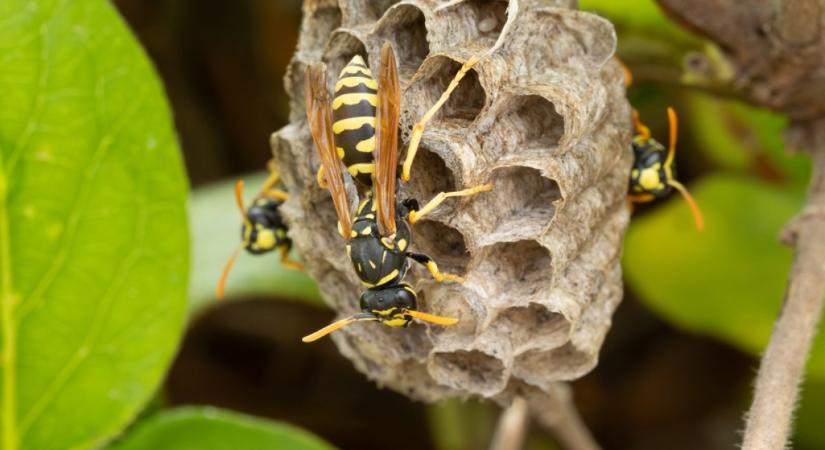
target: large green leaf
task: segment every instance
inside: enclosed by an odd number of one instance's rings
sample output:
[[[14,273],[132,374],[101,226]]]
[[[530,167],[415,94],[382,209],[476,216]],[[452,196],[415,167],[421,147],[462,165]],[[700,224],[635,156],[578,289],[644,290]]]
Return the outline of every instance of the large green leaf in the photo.
[[[701,233],[695,230],[686,205],[676,195],[651,214],[634,219],[626,240],[624,260],[625,273],[631,288],[653,309],[677,325],[722,339],[756,355],[760,354],[767,342],[782,299],[792,258],[792,251],[778,242],[778,235],[783,227],[801,207],[805,196],[802,190],[782,191],[773,186],[746,177],[711,176],[691,187],[705,215],[706,230]],[[820,334],[809,364],[810,374],[820,377],[825,376],[825,334]]]
[[[239,414],[212,408],[182,408],[162,413],[141,423],[121,441],[112,446],[110,450],[331,450],[333,447],[307,432],[288,424],[266,421]]]
[[[127,424],[154,392],[172,356],[181,333],[188,275],[188,242],[186,218],[186,182],[163,90],[147,59],[108,1],[53,1],[3,0],[0,4],[0,247],[2,353],[0,419],[0,445],[4,450],[90,448],[100,445]]]
[[[194,259],[190,292],[190,309],[195,312],[201,307],[215,302],[215,287],[227,258],[241,243],[241,217],[235,206],[234,193],[234,181],[226,181],[196,189],[192,196],[190,212],[192,218]],[[273,252],[261,255],[252,255],[242,251],[230,273],[225,292],[227,298],[249,295],[274,295],[306,300],[321,304],[319,293],[313,280],[303,272],[285,268],[279,264],[279,255]],[[266,178],[265,172],[244,178],[246,183],[246,202],[250,201]]]

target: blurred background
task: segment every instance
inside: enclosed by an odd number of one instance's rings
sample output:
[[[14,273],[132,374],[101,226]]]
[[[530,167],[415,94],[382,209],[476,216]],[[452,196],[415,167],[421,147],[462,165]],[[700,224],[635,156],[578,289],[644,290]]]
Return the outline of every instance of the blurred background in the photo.
[[[705,215],[706,232],[696,232],[685,203],[678,196],[636,209],[626,241],[624,264],[627,289],[595,371],[573,384],[577,402],[585,421],[605,449],[731,449],[738,440],[757,362],[780,305],[792,253],[776,241],[782,227],[802,205],[809,168],[806,158],[787,154],[781,140],[784,118],[731,100],[725,88],[726,68],[713,45],[682,30],[665,17],[652,0],[585,0],[580,6],[613,20],[619,34],[619,54],[636,75],[628,96],[659,141],[667,141],[666,106],[673,105],[680,114],[679,176],[695,196]],[[296,42],[301,13],[300,0],[118,0],[114,2],[139,38],[162,77],[173,108],[193,192],[190,212],[195,251],[188,333],[156,405],[215,405],[301,425],[342,449],[407,449],[468,450],[488,447],[498,413],[497,406],[468,399],[427,406],[373,385],[340,356],[329,339],[310,346],[295,337],[326,324],[334,315],[322,304],[311,280],[301,273],[281,269],[274,254],[258,258],[242,255],[228,283],[228,301],[216,303],[213,292],[223,261],[238,244],[240,220],[232,199],[233,180],[244,176],[251,195],[270,156],[269,134],[286,124],[288,109],[282,79]],[[825,449],[825,435],[818,428],[825,413],[825,347],[819,338],[810,361],[794,449]],[[554,449],[551,439],[533,426],[529,449]]]

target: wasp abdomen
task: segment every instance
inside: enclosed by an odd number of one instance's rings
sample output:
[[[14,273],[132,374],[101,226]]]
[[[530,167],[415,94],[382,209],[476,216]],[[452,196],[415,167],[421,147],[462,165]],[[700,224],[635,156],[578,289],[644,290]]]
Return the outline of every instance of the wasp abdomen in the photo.
[[[333,115],[333,130],[338,154],[355,180],[367,187],[373,183],[371,177],[375,167],[372,153],[375,147],[375,118],[377,102],[377,83],[361,57],[356,55],[341,72],[335,87],[335,93],[332,105]]]

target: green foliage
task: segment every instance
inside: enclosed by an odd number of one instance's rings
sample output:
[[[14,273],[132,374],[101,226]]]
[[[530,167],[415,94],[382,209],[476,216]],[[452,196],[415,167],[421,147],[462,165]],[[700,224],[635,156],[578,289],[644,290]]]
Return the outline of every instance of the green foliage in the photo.
[[[109,2],[3,0],[0,4],[0,149],[0,260],[2,323],[2,401],[0,405],[0,445],[4,450],[88,448],[99,446],[126,425],[155,391],[179,341],[184,316],[188,267],[188,241],[186,221],[186,181],[162,88],[148,61]]]
[[[741,102],[730,100],[723,100],[699,93],[693,93],[686,97],[686,112],[690,120],[685,122],[702,153],[719,167],[740,172],[752,171],[755,175],[776,183],[780,188],[787,187],[802,189],[806,186],[810,171],[810,162],[809,158],[793,157],[786,153],[782,137],[787,121],[785,117],[767,110],[756,108]]]
[[[314,436],[300,429],[287,424],[262,420],[239,414],[212,408],[182,408],[164,412],[141,423],[123,440],[110,447],[110,450],[303,450],[333,450],[333,447]]]
[[[624,266],[629,283],[652,308],[679,325],[724,339],[756,355],[766,343],[781,300],[792,255],[791,250],[778,243],[777,237],[783,225],[799,208],[802,202],[801,196],[783,193],[768,185],[743,177],[711,176],[692,186],[697,201],[704,211],[707,228],[703,233],[696,231],[686,206],[677,195],[654,214],[636,218],[626,238]]]
[[[190,308],[193,312],[205,305],[215,303],[215,287],[223,267],[228,257],[240,244],[241,218],[234,201],[234,181],[227,181],[196,189],[193,193],[190,206],[193,228],[192,232],[194,256],[190,294]],[[276,295],[321,303],[315,282],[302,272],[282,267],[279,262],[279,254],[252,255],[244,251],[239,256],[226,284],[226,298],[248,295]],[[266,178],[266,173],[261,173],[246,178],[246,201],[250,201]]]

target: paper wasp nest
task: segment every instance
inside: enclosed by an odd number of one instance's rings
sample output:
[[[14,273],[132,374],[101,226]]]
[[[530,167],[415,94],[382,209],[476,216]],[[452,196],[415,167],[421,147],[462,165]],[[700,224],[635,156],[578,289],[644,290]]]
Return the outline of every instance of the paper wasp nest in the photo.
[[[441,191],[451,191],[486,182],[494,183],[494,191],[474,197],[448,200],[435,213],[413,226],[413,250],[431,255],[442,270],[464,275],[465,284],[437,283],[414,262],[407,279],[419,292],[419,310],[461,319],[457,326],[445,327],[417,323],[408,328],[393,328],[370,322],[353,324],[331,335],[341,352],[371,379],[416,398],[430,400],[463,394],[502,398],[527,387],[545,389],[553,382],[578,378],[593,368],[621,294],[620,250],[628,218],[626,195],[631,160],[629,107],[626,103],[621,69],[612,58],[616,38],[611,24],[596,16],[570,9],[572,1],[467,1],[306,0],[300,41],[285,80],[291,99],[291,123],[272,136],[273,152],[291,196],[283,210],[297,249],[328,303],[343,316],[356,312],[362,289],[336,230],[336,216],[329,193],[317,186],[314,175],[320,164],[306,124],[303,95],[305,69],[312,62],[325,61],[331,83],[354,54],[365,54],[375,74],[382,43],[393,42],[399,64],[403,94],[400,152],[404,153],[411,126],[436,100],[463,62],[492,48],[505,29],[501,45],[477,64],[427,129],[409,183],[401,183],[399,195],[425,202]]]

